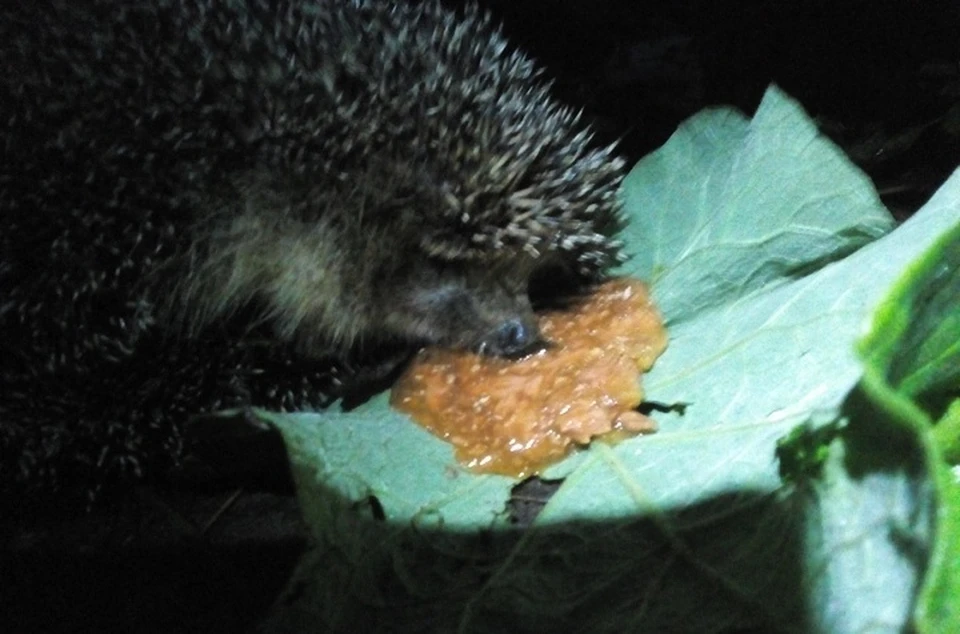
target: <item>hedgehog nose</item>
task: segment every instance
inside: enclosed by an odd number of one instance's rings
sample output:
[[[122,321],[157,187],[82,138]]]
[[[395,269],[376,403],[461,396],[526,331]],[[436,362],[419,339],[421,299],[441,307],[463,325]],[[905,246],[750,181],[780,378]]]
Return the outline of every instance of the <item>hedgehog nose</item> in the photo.
[[[509,319],[501,324],[492,335],[494,352],[500,355],[510,357],[516,357],[525,355],[540,347],[542,343],[538,329],[519,319]]]

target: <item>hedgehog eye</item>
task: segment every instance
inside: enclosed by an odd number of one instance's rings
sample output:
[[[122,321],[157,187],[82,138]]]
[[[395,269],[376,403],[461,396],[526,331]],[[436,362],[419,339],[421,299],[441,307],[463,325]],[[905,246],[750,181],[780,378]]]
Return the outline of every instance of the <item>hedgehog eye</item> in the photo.
[[[582,285],[572,268],[560,258],[548,258],[541,263],[530,273],[528,285],[528,293],[535,310],[564,307],[569,303],[570,299],[576,296]]]

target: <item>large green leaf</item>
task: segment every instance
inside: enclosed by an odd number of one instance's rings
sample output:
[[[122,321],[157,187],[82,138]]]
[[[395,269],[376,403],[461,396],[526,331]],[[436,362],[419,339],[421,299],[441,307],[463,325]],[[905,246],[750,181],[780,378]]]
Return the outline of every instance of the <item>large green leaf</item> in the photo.
[[[844,408],[845,425],[832,441],[824,444],[828,452],[821,474],[799,478],[798,498],[807,503],[807,575],[812,599],[811,622],[822,632],[898,631],[950,632],[960,624],[960,488],[947,460],[960,438],[947,410],[960,399],[960,192],[946,188],[928,205],[952,208],[955,225],[910,266],[878,307],[868,333],[859,347],[866,364],[860,386],[850,395]]]
[[[728,304],[763,287],[793,279],[842,257],[887,232],[893,225],[866,176],[851,164],[837,147],[820,134],[798,105],[771,88],[751,122],[733,110],[721,109],[705,112],[684,123],[665,148],[646,157],[635,167],[625,188],[625,202],[632,216],[624,237],[633,256],[624,271],[652,281],[660,307],[672,324],[697,315],[714,306]]]
[[[661,431],[611,447],[598,444],[549,469],[545,477],[565,480],[531,527],[520,531],[507,525],[505,508],[514,480],[467,473],[455,464],[450,448],[386,406],[385,396],[349,412],[271,418],[285,435],[298,484],[301,503],[318,543],[289,587],[300,599],[281,604],[265,629],[340,631],[562,631],[573,632],[680,631],[712,632],[752,624],[770,631],[805,631],[805,528],[795,498],[782,489],[775,452],[777,440],[802,423],[814,428],[839,419],[846,397],[863,372],[852,346],[873,306],[907,263],[957,220],[960,176],[908,223],[875,242],[892,224],[868,180],[822,137],[793,101],[771,88],[752,121],[725,108],[706,112],[683,125],[665,146],[638,164],[623,186],[631,230],[625,236],[634,255],[623,272],[648,278],[669,325],[671,344],[645,380],[647,398],[666,405],[687,404],[656,416]]]

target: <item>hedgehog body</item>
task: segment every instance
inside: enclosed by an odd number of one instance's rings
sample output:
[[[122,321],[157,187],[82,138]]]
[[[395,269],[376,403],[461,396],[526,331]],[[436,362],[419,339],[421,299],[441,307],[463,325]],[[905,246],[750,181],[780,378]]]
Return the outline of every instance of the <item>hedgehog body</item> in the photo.
[[[387,344],[441,344],[512,355],[537,341],[529,298],[531,279],[562,279],[570,289],[596,281],[619,259],[617,192],[623,166],[609,148],[595,148],[575,115],[552,100],[532,61],[509,47],[485,16],[472,7],[455,14],[431,2],[214,0],[96,1],[81,3],[54,0],[3,8],[0,48],[6,72],[0,83],[5,164],[0,170],[0,323],[4,329],[0,415],[0,488],[12,482],[57,486],[85,471],[138,475],[145,464],[174,459],[179,451],[179,421],[190,414],[243,403],[290,408],[324,404],[330,385],[329,359]]]

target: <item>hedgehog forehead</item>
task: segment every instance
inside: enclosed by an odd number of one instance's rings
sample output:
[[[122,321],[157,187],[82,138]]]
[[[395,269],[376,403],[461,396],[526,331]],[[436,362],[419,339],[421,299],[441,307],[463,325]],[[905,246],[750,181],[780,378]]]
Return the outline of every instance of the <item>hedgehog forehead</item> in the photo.
[[[433,210],[445,221],[424,236],[425,251],[452,257],[497,260],[516,254],[537,258],[548,252],[561,251],[589,259],[588,251],[610,253],[619,249],[608,237],[619,230],[621,201],[618,194],[623,164],[610,149],[588,150],[574,143],[545,149],[533,157],[492,157],[488,164],[462,175],[460,180],[442,183],[437,198],[440,208]]]
[[[505,255],[496,261],[490,261],[467,259],[450,259],[443,257],[427,256],[422,262],[435,278],[453,286],[472,289],[479,292],[492,289],[504,290],[510,293],[525,293],[528,280],[536,267],[536,260],[522,254]]]

